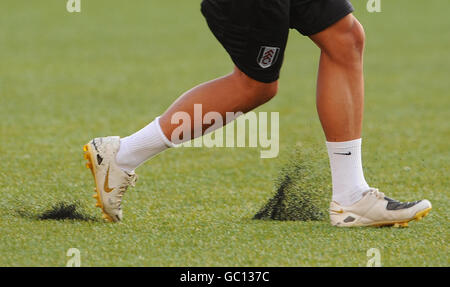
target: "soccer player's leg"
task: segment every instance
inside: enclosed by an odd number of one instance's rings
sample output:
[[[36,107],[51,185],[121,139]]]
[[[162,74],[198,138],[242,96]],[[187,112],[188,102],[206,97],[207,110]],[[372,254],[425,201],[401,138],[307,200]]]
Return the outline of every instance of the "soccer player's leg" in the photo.
[[[251,10],[258,1],[249,0],[244,2],[233,1],[233,9],[211,5],[208,0],[202,3],[202,11],[213,33],[229,54],[235,65],[234,71],[230,74],[200,85],[186,92],[173,103],[166,112],[143,128],[130,136],[123,138],[115,137],[97,138],[85,145],[85,156],[92,171],[96,184],[96,190],[97,206],[102,207],[104,218],[110,221],[118,221],[122,219],[121,204],[121,198],[129,185],[133,185],[136,177],[134,170],[146,161],[174,145],[190,140],[203,133],[209,126],[202,123],[198,126],[194,126],[194,104],[202,104],[202,116],[210,111],[218,112],[225,118],[227,112],[247,112],[270,100],[277,92],[279,73],[281,66],[288,33],[288,0],[274,1],[275,6],[268,10],[277,17],[283,20],[268,24],[268,29],[253,28],[260,8],[255,11]],[[191,123],[189,132],[176,138],[172,137],[173,130],[183,123],[172,124],[172,116],[179,112],[184,112],[190,115]],[[225,1],[221,1],[222,5],[229,6]],[[258,15],[263,18],[268,15]]]
[[[223,77],[201,84],[188,91],[178,98],[162,115],[160,119],[160,127],[169,141],[178,144],[195,138],[199,135],[203,135],[206,129],[210,128],[211,124],[194,121],[194,105],[198,104],[202,104],[201,117],[210,112],[217,112],[226,120],[226,113],[245,113],[254,109],[270,100],[276,95],[278,88],[278,81],[267,83],[260,82],[251,78],[244,73],[236,66],[232,73]],[[179,112],[187,113],[191,120],[190,125],[191,129],[189,134],[183,134],[179,137],[172,136],[175,129],[180,125],[186,123],[176,123],[172,122],[172,118]]]
[[[350,3],[345,0],[338,1],[324,0],[315,1],[307,7],[300,5],[304,0],[293,0],[300,4],[291,11],[295,13],[303,13],[307,10],[321,12],[313,21],[294,21],[295,28],[312,39],[321,50],[317,88],[317,108],[326,138],[332,176],[333,196],[330,206],[330,215],[331,223],[336,226],[382,226],[386,225],[407,226],[408,222],[414,219],[420,219],[431,211],[431,203],[427,200],[403,203],[390,199],[376,189],[370,188],[364,177],[361,158],[361,136],[364,94],[363,63],[363,55],[365,36],[363,28],[351,13],[353,9]]]
[[[205,0],[202,3],[202,12],[211,31],[227,52],[235,65],[234,71],[229,75],[200,85],[187,92],[171,105],[167,111],[161,116],[160,124],[165,136],[175,143],[180,143],[202,134],[207,129],[211,132],[210,125],[194,122],[194,104],[202,104],[202,117],[209,112],[217,112],[225,119],[227,113],[247,112],[263,104],[275,96],[278,88],[278,80],[282,64],[289,31],[289,0],[263,2],[255,0],[242,1],[228,0],[221,1]],[[183,134],[181,138],[172,138],[173,131],[180,125],[172,122],[172,117],[179,112],[190,114],[191,124],[191,134]]]

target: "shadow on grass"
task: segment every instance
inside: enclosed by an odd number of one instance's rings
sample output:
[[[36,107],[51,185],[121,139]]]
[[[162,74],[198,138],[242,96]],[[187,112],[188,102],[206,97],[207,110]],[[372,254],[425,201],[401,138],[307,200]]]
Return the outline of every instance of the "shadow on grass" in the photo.
[[[35,213],[21,209],[17,210],[16,211],[19,216],[31,219],[38,220],[65,220],[88,221],[100,221],[96,217],[85,214],[79,207],[79,203],[58,202],[50,208],[42,212]]]

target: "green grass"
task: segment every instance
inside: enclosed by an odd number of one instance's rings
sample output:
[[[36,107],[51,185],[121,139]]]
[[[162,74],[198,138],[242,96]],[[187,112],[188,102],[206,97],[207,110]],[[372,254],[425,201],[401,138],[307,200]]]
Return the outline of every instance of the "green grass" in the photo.
[[[226,54],[208,30],[199,10],[199,0],[82,1],[82,14],[70,14],[65,11],[65,0],[34,1],[2,0],[0,8],[0,266],[66,266],[66,250],[73,247],[81,250],[81,265],[87,266],[366,266],[368,248],[380,248],[382,266],[449,266],[449,161],[450,123],[449,119],[450,29],[448,1],[383,1],[382,13],[369,14],[365,9],[365,1],[354,1],[357,16],[365,27],[367,35],[366,62],[366,112],[364,126],[364,161],[366,178],[371,185],[400,200],[427,198],[433,203],[433,210],[428,217],[406,229],[335,229],[327,221],[309,222],[258,221],[250,219],[274,194],[274,183],[285,160],[296,146],[312,149],[320,159],[326,159],[324,139],[315,110],[315,81],[319,52],[309,40],[292,30],[283,69],[279,95],[259,111],[280,111],[280,158],[260,159],[258,149],[178,149],[165,152],[138,170],[140,177],[137,187],[126,194],[124,209],[125,219],[121,224],[103,224],[92,197],[93,183],[89,171],[84,168],[81,146],[91,138],[102,135],[127,135],[142,127],[158,115],[183,92],[194,85],[229,72],[232,66]],[[98,220],[41,220],[23,214],[40,214],[60,202],[78,202],[81,212]],[[329,175],[324,173],[321,177],[330,190]]]

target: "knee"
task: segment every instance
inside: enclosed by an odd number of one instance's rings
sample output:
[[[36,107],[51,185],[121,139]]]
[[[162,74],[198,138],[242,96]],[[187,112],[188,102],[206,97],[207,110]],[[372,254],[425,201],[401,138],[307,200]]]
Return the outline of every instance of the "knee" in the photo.
[[[344,64],[361,64],[365,43],[365,32],[363,27],[355,17],[351,16],[347,20],[343,22],[339,28],[335,30],[328,41],[329,45],[322,47],[322,51],[335,60]]]
[[[365,43],[365,32],[363,27],[360,23],[356,18],[354,18],[352,27],[350,28],[349,35],[349,39],[347,44],[349,49],[351,49],[358,58],[361,58],[363,54]]]
[[[265,83],[257,81],[249,77],[240,71],[235,71],[235,75],[243,92],[249,104],[253,108],[263,104],[271,100],[277,94],[278,90],[278,80],[271,83]]]
[[[269,101],[276,96],[276,95],[278,91],[278,81],[274,81],[276,82],[268,83],[263,83],[259,82],[254,86],[250,89],[250,93],[254,96],[255,99],[258,104],[259,105],[263,104]]]

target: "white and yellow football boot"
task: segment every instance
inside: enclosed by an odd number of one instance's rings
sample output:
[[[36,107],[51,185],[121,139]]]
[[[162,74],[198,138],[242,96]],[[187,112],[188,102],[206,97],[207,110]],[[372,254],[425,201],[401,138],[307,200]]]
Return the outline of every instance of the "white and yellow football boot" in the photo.
[[[432,207],[431,203],[427,200],[423,200],[412,202],[407,202],[403,203],[387,197],[376,189],[371,188],[363,197],[363,198],[351,206],[347,207],[341,206],[335,202],[331,202],[329,211],[330,215],[331,224],[338,227],[376,226],[377,227],[384,226],[407,227],[409,221],[415,220],[417,221],[428,215]]]
[[[94,196],[97,200],[96,206],[102,209],[104,220],[111,222],[117,222],[122,220],[122,213],[121,204],[123,195],[129,186],[134,186],[137,179],[137,174],[129,174],[118,167],[116,163],[115,158],[120,146],[120,137],[104,137],[102,138],[96,138],[92,140],[83,147],[84,153],[84,158],[89,162],[85,165],[92,171],[96,187]]]

